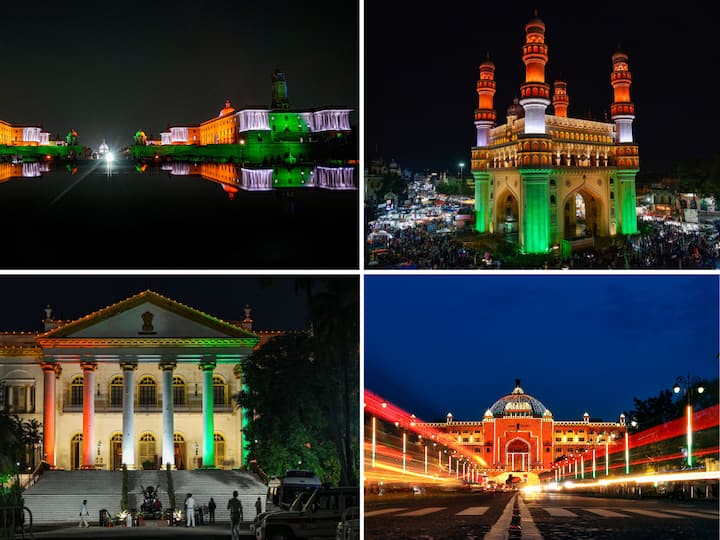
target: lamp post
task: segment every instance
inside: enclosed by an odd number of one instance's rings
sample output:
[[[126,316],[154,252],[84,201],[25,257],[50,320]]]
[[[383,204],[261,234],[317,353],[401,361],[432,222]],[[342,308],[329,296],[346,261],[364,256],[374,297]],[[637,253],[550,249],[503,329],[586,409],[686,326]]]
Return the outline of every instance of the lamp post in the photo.
[[[244,150],[245,140],[241,138],[239,142],[241,146],[241,167],[244,167]]]
[[[462,196],[464,192],[463,177],[464,162],[459,162],[460,172],[459,195]]]
[[[679,376],[676,380],[673,390],[677,395],[682,389],[686,398],[687,430],[687,468],[692,469],[692,417],[693,403],[692,405],[693,393],[695,390],[700,394],[704,393],[704,388],[701,384],[702,380],[696,377],[692,379],[689,373],[687,377]]]

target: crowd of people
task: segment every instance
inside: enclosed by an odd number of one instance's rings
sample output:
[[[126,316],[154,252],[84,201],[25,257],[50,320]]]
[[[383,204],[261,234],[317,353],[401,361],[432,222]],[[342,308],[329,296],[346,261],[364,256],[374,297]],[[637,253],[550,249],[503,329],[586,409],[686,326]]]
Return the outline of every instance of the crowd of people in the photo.
[[[715,269],[720,263],[720,245],[717,231],[711,226],[691,228],[672,222],[655,221],[643,224],[641,233],[614,238],[591,247],[574,250],[564,257],[556,253],[549,253],[545,256],[524,256],[516,254],[510,255],[507,250],[502,254],[492,247],[460,239],[457,230],[439,229],[434,223],[419,223],[413,227],[403,228],[386,227],[382,236],[369,234],[366,264],[367,268],[424,269],[665,269]]]

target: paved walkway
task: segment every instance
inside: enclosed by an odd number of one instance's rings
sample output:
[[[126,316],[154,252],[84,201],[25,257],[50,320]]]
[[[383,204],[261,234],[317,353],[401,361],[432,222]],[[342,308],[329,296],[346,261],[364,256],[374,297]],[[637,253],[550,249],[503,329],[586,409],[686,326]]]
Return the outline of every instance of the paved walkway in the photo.
[[[33,536],[38,539],[43,538],[71,539],[78,538],[128,538],[141,539],[146,537],[161,538],[185,537],[192,538],[230,538],[230,523],[201,526],[197,526],[193,528],[181,527],[173,527],[148,525],[137,527],[107,527],[91,526],[87,528],[80,528],[73,524],[62,523],[60,524],[46,524],[33,528]],[[249,522],[245,522],[241,528],[241,537],[254,538],[249,528]],[[18,533],[17,538],[23,538]],[[26,534],[26,539],[31,537]]]

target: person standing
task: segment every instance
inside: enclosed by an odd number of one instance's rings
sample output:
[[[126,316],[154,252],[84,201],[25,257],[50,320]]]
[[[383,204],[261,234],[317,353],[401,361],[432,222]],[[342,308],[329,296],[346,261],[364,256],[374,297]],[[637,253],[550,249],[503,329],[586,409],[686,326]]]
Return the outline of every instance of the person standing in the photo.
[[[227,509],[230,510],[232,540],[239,540],[239,528],[240,524],[243,520],[243,515],[242,504],[238,497],[238,491],[234,490],[232,495],[227,504]]]
[[[211,497],[208,504],[209,522],[209,524],[215,524],[215,514],[216,504],[214,500],[215,499]]]
[[[189,493],[185,502],[187,510],[187,520],[186,527],[195,527],[195,506],[196,502],[191,493]]]
[[[256,513],[256,515],[259,515],[261,512],[262,514],[262,502],[260,497],[258,497],[255,503]]]
[[[88,519],[89,515],[89,511],[87,505],[87,500],[83,500],[80,509],[79,515],[80,519],[78,527],[89,527]]]

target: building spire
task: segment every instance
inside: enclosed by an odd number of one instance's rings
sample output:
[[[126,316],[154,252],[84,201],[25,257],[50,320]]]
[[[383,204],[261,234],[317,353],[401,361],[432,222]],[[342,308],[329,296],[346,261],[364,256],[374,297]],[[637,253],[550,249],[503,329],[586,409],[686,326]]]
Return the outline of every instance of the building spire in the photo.
[[[567,83],[558,79],[554,84],[553,105],[555,116],[563,117],[567,117],[567,111],[569,100],[567,92]]]
[[[633,143],[632,124],[634,117],[634,105],[631,101],[630,96],[630,88],[632,80],[631,73],[628,66],[628,57],[625,53],[617,52],[612,56],[613,68],[611,75],[611,84],[613,88],[614,101],[611,106],[611,119],[616,123],[617,143]]]
[[[478,103],[478,107],[475,112],[475,124],[477,133],[476,146],[481,147],[485,147],[489,145],[489,132],[495,123],[497,115],[493,107],[493,102],[496,91],[496,83],[494,77],[495,66],[489,57],[489,53],[487,53],[487,58],[480,66],[480,72],[476,87],[479,99]]]
[[[525,134],[545,134],[545,111],[550,102],[550,93],[549,86],[545,81],[545,67],[548,60],[548,47],[545,41],[545,25],[540,19],[534,18],[525,25],[526,41],[522,49],[522,59],[526,67],[525,81],[521,86],[521,98],[520,103],[525,110]]]

